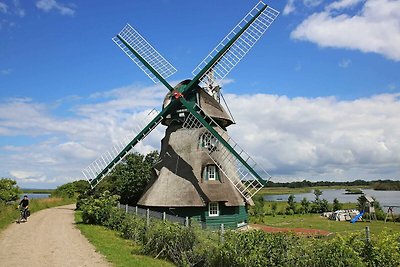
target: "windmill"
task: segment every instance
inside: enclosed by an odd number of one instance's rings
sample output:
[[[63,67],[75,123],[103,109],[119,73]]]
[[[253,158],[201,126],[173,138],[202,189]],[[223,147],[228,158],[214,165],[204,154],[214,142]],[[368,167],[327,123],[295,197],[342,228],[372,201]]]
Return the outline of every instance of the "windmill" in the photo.
[[[153,110],[142,125],[137,126],[132,138],[123,139],[109,151],[102,155],[82,171],[93,188],[142,140],[161,123],[167,127],[161,145],[160,158],[154,167],[154,178],[137,204],[154,210],[163,211],[182,216],[188,216],[212,226],[222,223],[233,228],[246,224],[247,220],[247,206],[253,203],[251,198],[259,191],[270,177],[227,133],[227,127],[234,122],[219,102],[220,83],[262,36],[279,14],[279,12],[260,1],[209,54],[193,71],[194,78],[180,82],[174,88],[165,80],[176,72],[175,68],[148,43],[129,23],[112,39],[143,71],[154,83],[161,82],[169,91],[164,100],[161,111]],[[263,179],[259,173],[263,173]]]

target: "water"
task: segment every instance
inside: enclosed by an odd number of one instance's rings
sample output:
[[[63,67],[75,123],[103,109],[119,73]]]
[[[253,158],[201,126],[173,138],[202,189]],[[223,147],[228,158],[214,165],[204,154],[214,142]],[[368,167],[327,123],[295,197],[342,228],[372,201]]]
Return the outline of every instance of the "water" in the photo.
[[[26,194],[22,194],[20,195],[20,199],[22,199],[24,195],[27,195],[28,197],[28,199],[34,199],[47,198],[51,195],[49,194],[42,194],[32,193],[28,193]]]
[[[381,206],[400,206],[400,191],[378,191],[371,189],[361,189],[365,194],[373,197],[379,202]],[[325,199],[332,203],[335,197],[342,203],[350,202],[355,203],[357,202],[357,198],[361,195],[351,194],[345,194],[345,189],[324,189],[319,199]],[[290,194],[286,194],[284,195],[264,195],[264,201],[282,201],[286,202]],[[307,200],[312,201],[316,198],[313,192],[309,193],[293,194],[295,197],[295,201],[299,202],[305,197]],[[396,209],[400,210],[400,208]]]

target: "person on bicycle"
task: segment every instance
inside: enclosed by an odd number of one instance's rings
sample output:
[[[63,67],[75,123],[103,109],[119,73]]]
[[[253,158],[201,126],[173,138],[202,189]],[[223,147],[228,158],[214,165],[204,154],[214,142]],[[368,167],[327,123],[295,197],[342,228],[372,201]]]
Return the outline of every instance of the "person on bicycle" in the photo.
[[[23,199],[20,202],[18,206],[19,209],[21,209],[22,215],[22,220],[27,221],[27,213],[29,206],[29,200],[27,195],[24,195]]]

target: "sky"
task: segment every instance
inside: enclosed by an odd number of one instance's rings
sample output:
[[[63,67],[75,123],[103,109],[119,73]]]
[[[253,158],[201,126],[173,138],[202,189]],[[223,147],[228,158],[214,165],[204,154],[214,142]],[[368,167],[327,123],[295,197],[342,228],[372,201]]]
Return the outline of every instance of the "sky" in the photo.
[[[179,72],[167,79],[173,86],[183,79],[192,78],[191,72],[258,1],[254,0],[185,1],[181,0],[112,1],[40,0],[25,1],[15,0],[0,0],[0,177],[14,178],[22,188],[53,188],[61,184],[83,178],[81,170],[106,151],[116,142],[127,135],[152,108],[160,109],[167,90],[162,84],[154,84],[111,40],[127,22],[143,35]],[[342,0],[334,1],[312,0],[272,0],[265,2],[281,13],[261,39],[224,80],[222,91],[237,124],[228,128],[229,134],[271,175],[273,181],[316,180],[341,181],[359,179],[400,179],[400,0]],[[142,153],[159,148],[165,129],[160,125],[136,150]]]

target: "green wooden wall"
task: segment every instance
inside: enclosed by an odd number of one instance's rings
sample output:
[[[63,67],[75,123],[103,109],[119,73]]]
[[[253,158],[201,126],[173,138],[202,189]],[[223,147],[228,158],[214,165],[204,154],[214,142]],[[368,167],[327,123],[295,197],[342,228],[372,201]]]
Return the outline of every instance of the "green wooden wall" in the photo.
[[[198,207],[176,208],[148,207],[152,210],[155,210],[161,212],[165,212],[172,215],[176,215],[182,217],[190,217],[193,222],[200,222],[205,223],[206,227],[212,229],[219,229],[221,224],[224,224],[224,227],[230,229],[235,229],[239,223],[245,222],[246,224],[248,221],[248,217],[247,206],[241,206],[227,207],[221,203],[219,205],[219,216],[208,216],[208,207]]]

